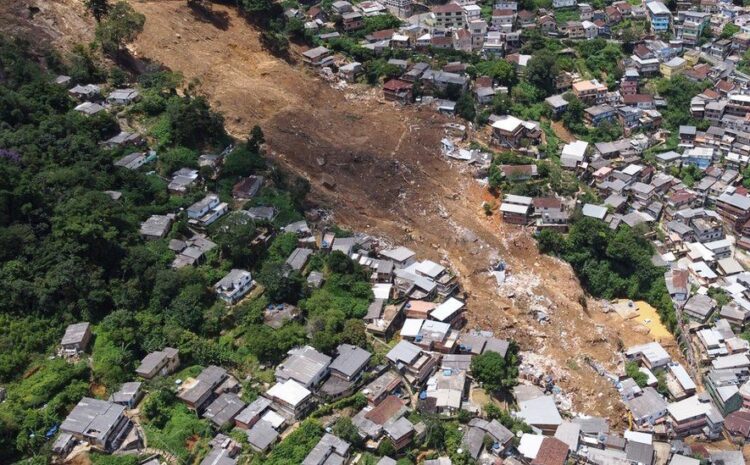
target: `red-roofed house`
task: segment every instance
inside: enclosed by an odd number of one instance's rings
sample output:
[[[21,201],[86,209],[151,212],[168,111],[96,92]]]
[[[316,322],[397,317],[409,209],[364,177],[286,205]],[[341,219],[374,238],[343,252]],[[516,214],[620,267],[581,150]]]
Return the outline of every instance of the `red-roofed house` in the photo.
[[[646,94],[632,94],[628,95],[624,95],[622,98],[623,104],[636,107],[640,109],[655,109],[655,102],[653,96]]]
[[[726,416],[724,422],[724,428],[728,434],[742,440],[750,439],[750,411],[735,411]]]
[[[430,41],[430,45],[435,48],[444,49],[448,49],[452,48],[453,44],[453,40],[452,36],[433,36]]]
[[[432,8],[432,12],[435,16],[435,23],[436,27],[447,29],[452,28],[457,28],[463,26],[463,8],[457,3],[451,2],[443,5],[437,5]]]
[[[565,442],[553,437],[545,437],[542,442],[535,459],[531,463],[531,465],[564,465],[568,457],[569,447]]]
[[[497,9],[492,11],[492,16],[491,25],[502,32],[509,32],[513,29],[513,25],[515,21],[516,16],[515,11],[508,9]]]
[[[412,98],[413,83],[408,82],[397,79],[391,79],[384,84],[383,89],[384,98],[391,101],[395,101],[406,104],[411,102]]]

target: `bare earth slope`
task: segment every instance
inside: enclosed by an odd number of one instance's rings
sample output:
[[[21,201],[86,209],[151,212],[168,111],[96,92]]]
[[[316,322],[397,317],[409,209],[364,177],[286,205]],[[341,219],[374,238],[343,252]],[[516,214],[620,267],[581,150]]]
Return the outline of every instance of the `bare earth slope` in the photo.
[[[70,50],[73,44],[90,41],[93,34],[92,25],[94,20],[86,14],[82,0],[2,0],[0,4],[0,34],[11,36],[18,36],[28,38],[33,43],[51,43],[62,50]]]

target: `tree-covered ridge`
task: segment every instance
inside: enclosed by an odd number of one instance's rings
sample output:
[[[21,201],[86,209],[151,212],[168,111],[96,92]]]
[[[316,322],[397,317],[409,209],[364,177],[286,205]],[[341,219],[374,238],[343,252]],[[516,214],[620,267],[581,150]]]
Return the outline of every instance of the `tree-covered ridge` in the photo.
[[[189,88],[179,96],[176,90],[182,77],[153,64],[133,83],[120,69],[103,70],[92,55],[82,48],[63,60],[53,55],[38,61],[26,52],[27,45],[3,40],[0,44],[0,168],[0,238],[5,246],[0,254],[4,299],[0,299],[0,321],[8,330],[0,333],[0,385],[7,388],[8,400],[0,405],[0,462],[7,463],[36,453],[45,458],[51,445],[48,435],[82,396],[104,397],[133,376],[133,370],[146,353],[169,346],[178,348],[188,376],[200,366],[218,363],[242,378],[264,374],[260,364],[279,360],[288,349],[307,342],[328,353],[341,342],[364,346],[368,344],[362,320],[372,296],[365,270],[341,253],[313,254],[306,269],[320,271],[325,279],[321,289],[310,289],[301,273],[284,270],[284,262],[297,245],[296,235],[279,233],[267,249],[249,247],[261,227],[274,229],[299,219],[309,183],[268,165],[262,155],[263,133],[256,127],[245,141],[232,141],[223,130],[223,119]],[[271,224],[254,222],[241,212],[233,211],[209,227],[207,234],[217,245],[199,266],[173,269],[169,240],[191,236],[183,209],[212,191],[228,202],[235,182],[254,173],[268,180],[255,198],[240,207],[274,206],[279,213]],[[146,402],[149,437],[166,443],[180,456],[197,458],[203,449],[185,450],[184,434],[200,436],[202,445],[210,430],[187,414],[166,385],[150,386],[156,400]],[[51,83],[57,73],[69,74],[78,83],[107,81],[110,88],[135,84],[141,94],[140,102],[87,117],[74,110],[76,103],[64,87]],[[67,324],[87,320],[95,326],[89,362],[73,365],[47,357],[53,353]],[[212,293],[212,286],[234,267],[251,270],[263,293],[229,309]],[[135,171],[113,165],[116,160],[143,147],[108,148],[101,143],[127,127],[139,128],[157,154],[157,161]],[[171,173],[184,166],[201,170],[202,187],[183,196],[170,195],[166,185]],[[140,224],[151,215],[174,213],[178,216],[166,238],[146,242],[139,234]],[[264,312],[270,304],[297,304],[304,318],[275,329],[264,324]],[[230,144],[220,172],[197,164],[200,153],[218,153]],[[251,397],[259,392],[249,385],[244,391]]]

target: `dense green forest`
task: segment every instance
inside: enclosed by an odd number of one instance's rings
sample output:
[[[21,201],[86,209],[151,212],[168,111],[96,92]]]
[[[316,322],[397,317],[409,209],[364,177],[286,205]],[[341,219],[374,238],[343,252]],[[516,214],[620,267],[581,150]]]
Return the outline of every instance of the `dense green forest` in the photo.
[[[133,376],[133,370],[144,354],[170,345],[178,348],[187,373],[211,363],[220,364],[240,375],[265,375],[258,365],[277,361],[289,348],[308,341],[307,334],[314,329],[313,346],[329,352],[340,342],[367,345],[362,318],[372,296],[365,272],[342,253],[313,257],[309,267],[325,272],[326,280],[322,289],[310,290],[299,272],[283,273],[282,263],[297,244],[295,235],[279,234],[266,251],[253,251],[248,245],[261,225],[275,228],[300,218],[309,183],[270,166],[262,156],[263,133],[257,128],[243,141],[234,141],[224,132],[222,116],[212,111],[204,98],[188,89],[178,93],[182,77],[153,63],[138,77],[101,66],[89,48],[79,48],[70,56],[30,53],[26,44],[2,39],[0,43],[0,255],[0,325],[7,329],[0,332],[0,386],[7,388],[7,400],[0,405],[0,464],[34,456],[39,463],[46,463],[51,440],[45,436],[83,395],[105,396]],[[169,239],[189,236],[185,219],[180,215],[165,240],[144,241],[138,233],[140,223],[153,214],[175,213],[213,191],[229,202],[235,181],[251,174],[261,174],[269,180],[250,205],[272,205],[280,212],[271,225],[255,224],[242,214],[229,214],[207,232],[218,245],[200,266],[176,270],[169,267],[174,255],[167,247]],[[87,116],[73,110],[76,104],[65,88],[51,82],[57,73],[69,74],[76,83],[105,82],[110,87],[136,83],[143,99],[124,109]],[[150,386],[156,400],[147,399],[155,420],[147,425],[148,436],[174,445],[176,455],[187,453],[175,438],[192,432],[208,438],[208,428],[173,400],[166,386]],[[135,171],[113,166],[113,161],[137,149],[132,147],[107,148],[100,143],[118,133],[123,122],[144,132],[158,157],[156,164]],[[230,310],[213,295],[210,287],[234,266],[249,269],[267,292]],[[219,176],[201,167],[204,188],[180,197],[168,195],[166,176],[179,167],[197,167],[201,153],[218,153],[232,143]],[[68,323],[91,321],[95,335],[90,360],[73,364],[51,357]],[[276,331],[263,324],[263,309],[279,301],[298,305],[306,315],[308,324],[288,323]],[[115,201],[108,191],[123,194]]]

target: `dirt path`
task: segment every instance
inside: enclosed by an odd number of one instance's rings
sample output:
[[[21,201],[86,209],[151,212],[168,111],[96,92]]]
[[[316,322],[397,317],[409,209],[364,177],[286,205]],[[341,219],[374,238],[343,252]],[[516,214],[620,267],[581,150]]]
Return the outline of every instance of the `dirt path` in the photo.
[[[441,158],[439,147],[447,118],[428,110],[396,107],[373,98],[374,90],[355,86],[338,92],[308,72],[270,56],[258,46],[258,33],[232,11],[216,4],[214,8],[227,18],[226,30],[196,20],[182,1],[134,2],[133,6],[147,16],[146,28],[132,49],[141,56],[153,58],[184,74],[187,80],[200,79],[202,90],[225,116],[231,133],[244,137],[255,123],[262,125],[273,159],[311,180],[314,201],[333,209],[337,223],[414,248],[421,256],[449,262],[459,275],[468,301],[470,326],[494,330],[501,336],[516,338],[524,348],[542,353],[561,374],[561,386],[571,393],[575,410],[610,417],[614,423],[620,423],[622,408],[614,389],[590,369],[569,362],[574,355],[588,356],[614,371],[617,349],[624,343],[645,342],[649,337],[634,333],[627,322],[601,312],[593,301],[584,312],[581,288],[569,266],[553,258],[539,255],[530,232],[502,224],[496,216],[486,217],[480,206],[487,192],[462,172],[461,165],[452,165]],[[508,263],[515,283],[514,299],[500,295],[487,267],[501,258]],[[528,313],[541,307],[550,315],[551,324],[540,325]],[[337,183],[334,191],[322,186],[322,175],[331,175]]]

